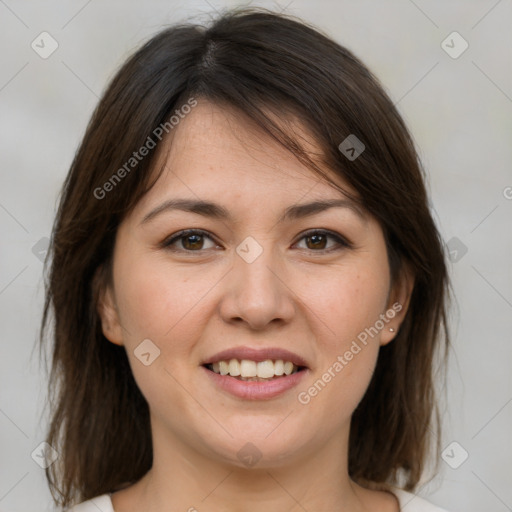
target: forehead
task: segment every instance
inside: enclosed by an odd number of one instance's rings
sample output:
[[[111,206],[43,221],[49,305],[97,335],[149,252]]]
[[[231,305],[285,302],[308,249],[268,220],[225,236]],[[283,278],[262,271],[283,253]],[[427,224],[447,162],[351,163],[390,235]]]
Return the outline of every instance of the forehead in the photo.
[[[157,201],[166,199],[169,195],[221,200],[225,203],[236,201],[251,202],[262,205],[260,200],[291,203],[296,202],[304,196],[308,199],[341,198],[343,194],[302,163],[288,150],[254,124],[249,118],[232,108],[228,108],[198,99],[198,104],[185,116],[163,142],[155,168],[158,172],[163,166],[163,172],[154,186],[142,200],[136,209],[141,210]],[[298,120],[289,119],[278,119],[279,124],[303,146],[314,159],[320,161],[321,151],[314,139]],[[347,190],[354,192],[340,177],[319,163],[333,179]]]

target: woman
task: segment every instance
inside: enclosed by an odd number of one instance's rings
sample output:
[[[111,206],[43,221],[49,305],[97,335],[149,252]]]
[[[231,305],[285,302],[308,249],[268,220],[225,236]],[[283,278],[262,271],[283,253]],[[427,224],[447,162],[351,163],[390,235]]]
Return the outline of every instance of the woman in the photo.
[[[124,64],[100,100],[66,180],[54,227],[41,341],[51,312],[55,319],[50,389],[53,412],[47,441],[60,455],[46,472],[57,505],[77,511],[262,510],[401,511],[440,510],[413,494],[423,474],[430,448],[439,449],[430,431],[439,425],[432,373],[436,353],[449,345],[446,318],[448,279],[441,239],[430,214],[421,167],[408,131],[389,98],[367,68],[347,50],[299,20],[261,10],[246,9],[227,12],[206,29],[188,25],[174,26],[156,35]]]

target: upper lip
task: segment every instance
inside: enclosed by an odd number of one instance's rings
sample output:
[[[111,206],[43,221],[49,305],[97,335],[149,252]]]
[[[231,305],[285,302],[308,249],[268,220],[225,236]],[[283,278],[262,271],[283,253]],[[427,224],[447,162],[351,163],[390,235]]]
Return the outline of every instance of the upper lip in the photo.
[[[308,366],[305,360],[300,356],[288,350],[276,347],[258,348],[258,349],[246,346],[241,346],[228,349],[221,351],[203,361],[202,365],[211,364],[220,361],[228,361],[231,359],[244,360],[242,359],[260,362],[267,360],[278,360],[289,361],[300,367],[306,367]]]

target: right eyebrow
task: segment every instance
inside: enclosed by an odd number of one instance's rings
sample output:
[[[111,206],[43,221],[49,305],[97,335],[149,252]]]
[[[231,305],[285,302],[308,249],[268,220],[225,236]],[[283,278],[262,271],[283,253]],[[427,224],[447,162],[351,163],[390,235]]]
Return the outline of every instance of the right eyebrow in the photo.
[[[215,218],[223,220],[231,220],[231,216],[227,209],[222,206],[212,202],[192,199],[169,199],[161,204],[146,215],[145,215],[140,224],[145,224],[160,214],[167,211],[178,210],[194,213],[202,216]]]

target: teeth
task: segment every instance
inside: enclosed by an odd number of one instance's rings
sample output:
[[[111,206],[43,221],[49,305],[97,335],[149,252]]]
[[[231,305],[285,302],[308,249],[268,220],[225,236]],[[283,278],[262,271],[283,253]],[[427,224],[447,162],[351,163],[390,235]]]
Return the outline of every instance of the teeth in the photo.
[[[256,377],[257,375],[257,363],[253,361],[247,360],[242,360],[240,366],[240,375],[243,377]]]
[[[240,376],[241,374],[241,366],[238,360],[234,359],[231,359],[229,363],[229,374],[232,376]]]
[[[242,380],[250,380],[271,379],[277,376],[289,375],[298,371],[298,367],[289,361],[278,360],[274,361],[269,359],[261,362],[257,362],[249,360],[242,360],[233,359],[213,363],[210,367],[214,372],[223,375],[229,375],[234,377],[238,377]]]
[[[284,372],[286,375],[290,375],[291,374],[293,370],[293,368],[294,364],[288,361],[284,363]]]
[[[219,370],[221,375],[227,375],[229,372],[229,363],[225,361],[219,361]]]
[[[281,360],[276,360],[274,364],[274,371],[275,375],[280,376],[284,374],[284,362]]]
[[[257,364],[257,376],[260,378],[270,378],[274,377],[275,372],[274,371],[274,364],[272,360],[265,360],[267,361],[259,362]]]

